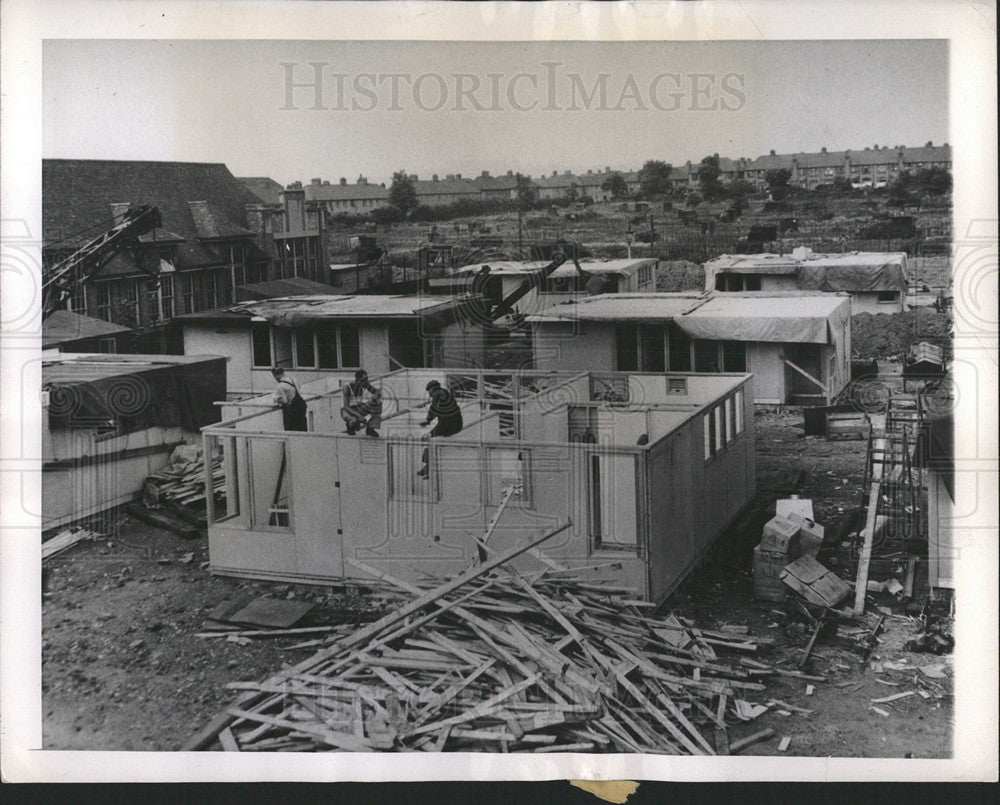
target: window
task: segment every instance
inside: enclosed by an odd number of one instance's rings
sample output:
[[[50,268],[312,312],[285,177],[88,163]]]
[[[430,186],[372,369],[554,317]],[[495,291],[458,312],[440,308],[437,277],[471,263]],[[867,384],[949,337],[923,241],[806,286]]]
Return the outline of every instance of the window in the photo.
[[[270,328],[268,324],[264,323],[252,323],[251,329],[253,360],[254,367],[272,367],[272,362],[271,349]]]
[[[589,526],[595,549],[625,550],[636,551],[638,539],[636,493],[636,457],[632,455],[600,454],[589,455],[588,489],[589,505]]]
[[[719,342],[712,340],[700,340],[694,340],[695,366],[694,371],[701,373],[714,373],[719,371]]]
[[[749,274],[744,276],[744,289],[747,291],[761,291],[761,275],[757,274]]]
[[[669,361],[669,371],[682,372],[691,371],[691,338],[676,325],[671,324],[668,331]]]
[[[898,293],[891,291],[882,291],[877,293],[877,300],[879,304],[892,304],[898,302]]]
[[[639,330],[641,365],[642,371],[651,372],[664,372],[666,368],[666,362],[664,350],[664,336],[662,327],[658,325],[640,325]]]
[[[106,282],[97,284],[94,287],[95,304],[94,311],[95,316],[105,321],[110,321],[111,309],[111,284]]]
[[[638,344],[637,326],[633,324],[618,324],[615,331],[616,343],[616,371],[637,371],[639,367]]]
[[[736,435],[735,422],[735,409],[733,397],[727,397],[724,403],[724,419],[726,428],[726,442],[727,444],[733,441]]]
[[[486,448],[488,484],[487,495],[487,505],[499,505],[507,486],[518,486],[510,502],[518,502],[524,505],[530,505],[528,462],[530,454],[526,451],[502,448]]]
[[[744,391],[742,387],[736,392],[735,399],[735,432],[738,436],[743,430],[744,402]]]
[[[723,367],[723,371],[728,372],[746,372],[746,366],[745,343],[738,341],[722,341]]]
[[[136,326],[141,322],[140,313],[140,280],[124,280],[123,284],[121,297],[122,301],[121,313],[125,320],[123,323]]]
[[[319,368],[328,369],[334,369],[339,367],[339,358],[337,346],[337,327],[327,324],[318,326],[316,333],[316,348]]]
[[[295,330],[296,358],[296,366],[304,368],[315,368],[315,332],[310,329],[303,330]]]
[[[87,312],[87,303],[86,286],[82,284],[77,284],[73,289],[70,300],[70,310],[85,316]]]
[[[97,342],[98,352],[105,354],[115,354],[117,351],[116,346],[116,342],[114,338],[102,338]]]

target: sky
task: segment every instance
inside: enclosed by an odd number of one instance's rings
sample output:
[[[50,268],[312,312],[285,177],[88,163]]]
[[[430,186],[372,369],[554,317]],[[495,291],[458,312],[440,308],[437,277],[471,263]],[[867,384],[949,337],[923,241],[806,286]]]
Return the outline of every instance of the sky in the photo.
[[[83,40],[47,40],[43,48],[43,157],[224,162],[236,176],[270,176],[283,184],[311,178],[386,181],[399,169],[428,179],[432,175],[519,172],[537,176],[565,170],[637,169],[646,159],[661,159],[676,165],[714,153],[734,158],[779,153],[947,142],[948,138],[948,46],[946,40],[875,40],[783,42],[375,42]]]

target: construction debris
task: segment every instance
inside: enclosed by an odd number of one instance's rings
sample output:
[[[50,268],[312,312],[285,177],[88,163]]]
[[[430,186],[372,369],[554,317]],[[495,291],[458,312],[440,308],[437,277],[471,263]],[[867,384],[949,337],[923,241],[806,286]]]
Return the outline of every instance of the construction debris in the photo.
[[[823,607],[834,607],[849,595],[850,587],[834,573],[809,556],[802,556],[784,568],[781,578],[784,583],[804,597],[810,603]]]
[[[42,543],[42,557],[43,561],[73,546],[82,541],[95,539],[99,534],[82,527],[76,527],[63,530]]]
[[[164,469],[147,477],[143,490],[143,504],[148,508],[155,507],[165,501],[172,501],[186,506],[205,500],[205,467],[201,449],[191,445],[179,445],[171,455],[170,461]],[[213,491],[217,498],[223,498],[225,494],[225,474],[223,468],[223,457],[221,452],[212,459],[213,477]]]
[[[735,697],[766,689],[746,669],[717,658],[716,649],[750,650],[747,639],[700,631],[681,619],[650,617],[628,599],[628,591],[591,582],[585,567],[577,574],[537,551],[537,545],[557,531],[493,558],[436,587],[424,590],[352,559],[352,566],[413,597],[407,603],[368,626],[352,630],[309,659],[262,682],[232,682],[228,687],[245,695],[187,746],[191,750],[217,743],[230,750],[457,751],[547,752],[570,751],[714,755],[721,751],[735,752],[773,733],[769,729],[729,745],[726,718],[741,719],[768,709]],[[529,549],[549,568],[532,576],[520,575],[505,564]]]

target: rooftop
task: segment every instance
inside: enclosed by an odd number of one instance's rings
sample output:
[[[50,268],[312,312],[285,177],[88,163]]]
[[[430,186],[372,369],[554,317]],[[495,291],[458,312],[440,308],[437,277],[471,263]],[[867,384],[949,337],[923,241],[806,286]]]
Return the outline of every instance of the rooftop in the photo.
[[[42,347],[45,349],[76,340],[110,336],[121,333],[130,332],[130,328],[82,315],[66,310],[57,310],[43,320],[42,329]]]
[[[208,355],[159,355],[139,354],[117,355],[77,353],[43,356],[42,373],[42,383],[77,384],[159,370],[173,366],[184,366],[226,359],[220,356]]]

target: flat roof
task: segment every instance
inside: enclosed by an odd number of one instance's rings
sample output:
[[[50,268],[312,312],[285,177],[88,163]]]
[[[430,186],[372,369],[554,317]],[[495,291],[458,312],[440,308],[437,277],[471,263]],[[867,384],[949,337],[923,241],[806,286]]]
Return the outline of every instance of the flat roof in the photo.
[[[131,332],[130,328],[83,315],[66,310],[56,310],[42,321],[42,344],[44,348],[75,340],[100,337],[107,337],[121,333]]]
[[[483,265],[490,265],[491,276],[533,275],[550,265],[551,261],[494,261],[484,260],[477,263],[469,264],[455,269],[450,273],[455,275],[477,274]],[[594,274],[609,273],[627,274],[637,270],[644,265],[652,265],[659,261],[655,258],[635,258],[637,259],[579,260],[582,271]],[[576,266],[569,260],[552,272],[551,277],[558,278],[577,276]]]
[[[705,263],[706,270],[716,272],[725,271],[744,273],[752,270],[756,273],[790,274],[796,272],[800,266],[807,265],[821,267],[848,266],[881,266],[906,263],[906,256],[905,252],[849,252],[845,253],[811,253],[802,257],[797,257],[792,254],[779,255],[774,253],[722,255],[715,259]]]
[[[42,376],[43,385],[51,383],[70,384],[82,383],[157,370],[172,366],[182,366],[227,359],[223,356],[209,355],[170,355],[148,354],[111,355],[100,353],[65,353],[48,357],[43,355]]]
[[[253,318],[272,320],[288,317],[296,319],[378,318],[410,318],[432,313],[441,313],[451,310],[459,304],[459,300],[416,294],[376,295],[370,294],[348,295],[316,295],[282,297],[243,303],[229,307],[187,314],[176,317],[183,322],[188,321],[249,321]]]

